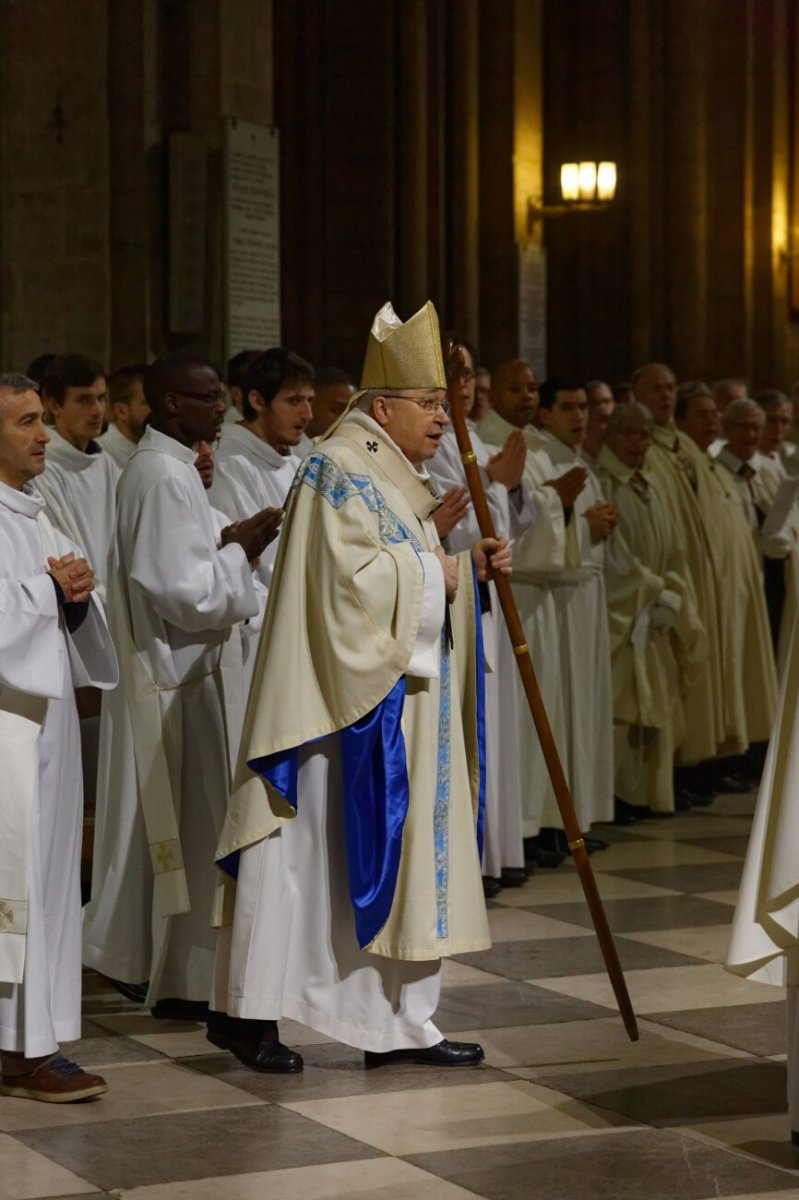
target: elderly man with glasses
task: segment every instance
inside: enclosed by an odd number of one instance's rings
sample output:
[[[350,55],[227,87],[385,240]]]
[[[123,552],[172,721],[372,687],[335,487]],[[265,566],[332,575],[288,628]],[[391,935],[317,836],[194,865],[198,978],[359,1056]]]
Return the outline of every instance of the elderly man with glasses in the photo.
[[[364,1052],[367,1068],[402,1059],[444,1067],[476,1064],[484,1055],[477,1044],[447,1042],[435,1025],[443,958],[489,946],[480,868],[482,675],[472,562],[484,576],[488,551],[496,571],[511,569],[506,539],[477,542],[472,551],[453,558],[441,547],[433,515],[440,502],[425,470],[449,424],[438,322],[430,303],[403,325],[387,304],[373,322],[360,391],[345,414],[305,457],[290,494],[247,711],[229,816],[218,850],[218,863],[230,878],[232,922],[221,929],[209,1039],[257,1071],[299,1071],[302,1059],[278,1041],[277,1020],[289,1017]]]

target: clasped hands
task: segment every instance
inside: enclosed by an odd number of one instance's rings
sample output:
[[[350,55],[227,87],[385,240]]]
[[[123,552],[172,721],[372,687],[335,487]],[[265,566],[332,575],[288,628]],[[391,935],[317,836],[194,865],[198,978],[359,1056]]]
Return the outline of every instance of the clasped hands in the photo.
[[[85,558],[76,558],[73,551],[59,558],[50,555],[47,561],[50,575],[54,578],[60,588],[64,598],[64,603],[87,603],[94,588],[94,573]]]

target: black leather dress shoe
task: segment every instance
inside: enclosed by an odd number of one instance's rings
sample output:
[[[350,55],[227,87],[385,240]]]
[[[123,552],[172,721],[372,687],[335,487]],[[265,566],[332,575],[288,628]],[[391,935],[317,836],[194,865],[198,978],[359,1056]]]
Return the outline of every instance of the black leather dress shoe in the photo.
[[[718,777],[715,781],[715,787],[720,794],[727,795],[747,794],[758,786],[752,779],[752,778],[736,772],[730,772]]]
[[[791,1132],[791,1142],[794,1147],[799,1147],[799,1131],[793,1130]]]
[[[524,868],[503,868],[501,874],[501,887],[508,888],[521,887],[527,882],[528,874]]]
[[[220,1013],[210,1012],[206,1037],[212,1044],[233,1054],[243,1065],[262,1073],[288,1074],[301,1072],[304,1066],[302,1056],[278,1040],[277,1021],[261,1021],[239,1020]]]
[[[482,881],[484,899],[491,899],[497,896],[502,891],[502,884],[500,879],[493,877],[482,876]]]
[[[120,995],[137,1004],[144,1004],[149,987],[149,983],[133,984],[103,976]]]
[[[471,1066],[479,1064],[484,1058],[484,1050],[479,1044],[452,1042],[445,1039],[429,1048],[405,1048],[382,1053],[366,1051],[364,1055],[366,1070],[394,1063],[406,1062],[444,1067]]]
[[[157,1019],[201,1022],[205,1022],[208,1017],[209,1008],[207,1002],[192,1001],[179,998],[165,998],[157,1001],[151,1010],[151,1015]]]
[[[634,806],[615,796],[614,801],[614,815],[613,824],[617,826],[629,826],[634,824],[636,818],[634,808]]]

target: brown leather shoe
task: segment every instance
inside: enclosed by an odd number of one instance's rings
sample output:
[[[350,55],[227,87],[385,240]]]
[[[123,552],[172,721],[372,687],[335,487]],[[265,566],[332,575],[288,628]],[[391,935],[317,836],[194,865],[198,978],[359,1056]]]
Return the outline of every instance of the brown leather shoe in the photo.
[[[2,1081],[0,1085],[0,1094],[10,1096],[55,1103],[66,1103],[84,1100],[101,1094],[107,1090],[107,1083],[102,1077],[84,1072],[79,1066],[58,1054],[41,1058],[26,1058],[20,1054],[3,1053],[2,1058]]]

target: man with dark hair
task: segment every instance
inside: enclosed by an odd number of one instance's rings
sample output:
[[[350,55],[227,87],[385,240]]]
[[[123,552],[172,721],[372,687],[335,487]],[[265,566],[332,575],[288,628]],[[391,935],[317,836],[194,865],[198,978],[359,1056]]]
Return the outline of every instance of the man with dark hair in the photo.
[[[319,370],[316,374],[314,385],[313,414],[305,432],[306,439],[314,439],[324,434],[343,413],[356,389],[352,380],[347,373],[337,367],[327,367]],[[308,445],[306,452],[310,452],[312,445]]]
[[[56,357],[45,372],[41,388],[43,402],[50,411],[54,426],[45,470],[36,484],[45,499],[54,522],[63,533],[84,548],[95,567],[98,594],[103,601],[105,597],[106,563],[113,525],[116,485],[121,471],[111,455],[104,451],[98,440],[102,432],[107,392],[105,372],[99,363],[81,354],[70,353]]]
[[[218,532],[195,462],[216,439],[224,414],[224,392],[215,370],[202,361],[174,354],[152,364],[144,374],[144,392],[153,414],[120,483],[111,559],[109,619],[119,652],[121,683],[103,712],[93,893],[84,922],[85,963],[126,984],[150,983],[147,1000],[158,1017],[203,1015],[211,988],[214,937],[210,924],[215,883],[214,850],[229,794],[230,756],[237,751],[229,717],[242,698],[231,694],[231,683],[241,687],[234,627],[260,611],[250,572],[277,529],[275,513],[258,514]]]
[[[589,831],[593,822],[613,820],[613,752],[611,672],[604,578],[605,540],[611,536],[617,521],[615,507],[607,503],[594,476],[589,471],[583,489],[563,514],[566,525],[566,549],[562,568],[548,572],[542,580],[554,599],[560,637],[559,670],[564,722],[558,744],[582,831]],[[539,387],[539,418],[541,449],[535,453],[542,480],[557,478],[581,464],[580,451],[586,427],[588,405],[585,388],[579,380],[553,375]],[[542,821],[543,828],[561,829],[561,818],[548,793]]]
[[[122,470],[127,464],[143,434],[150,409],[144,396],[142,380],[147,368],[147,364],[135,364],[118,369],[108,380],[108,394],[112,420],[104,434],[97,440]]]
[[[50,1102],[79,1101],[106,1091],[102,1077],[89,1075],[57,1053],[59,1042],[77,1040],[81,1036],[80,898],[80,856],[82,821],[80,749],[74,687],[89,684],[113,688],[117,678],[113,647],[99,606],[93,598],[93,573],[79,549],[49,524],[41,497],[29,484],[43,472],[49,435],[42,422],[43,409],[33,381],[21,375],[0,375],[0,609],[0,738],[4,783],[0,791],[0,1008],[0,1094]]]
[[[44,352],[33,359],[26,370],[26,376],[32,380],[35,385],[40,385],[45,374],[50,365],[57,356],[51,352]]]
[[[311,417],[314,374],[312,366],[294,353],[275,347],[254,359],[245,372],[243,383],[244,420],[238,425],[222,425],[216,457],[214,481],[209,494],[212,505],[234,518],[243,519],[262,509],[281,510],[300,461],[292,451]],[[277,550],[275,541],[262,556],[256,569],[260,580],[268,589]]]
[[[232,356],[226,364],[226,377],[225,381],[230,401],[225,413],[225,423],[235,424],[241,420],[243,415],[243,395],[242,391],[245,372],[252,362],[259,357],[262,351],[249,349],[245,349]]]

